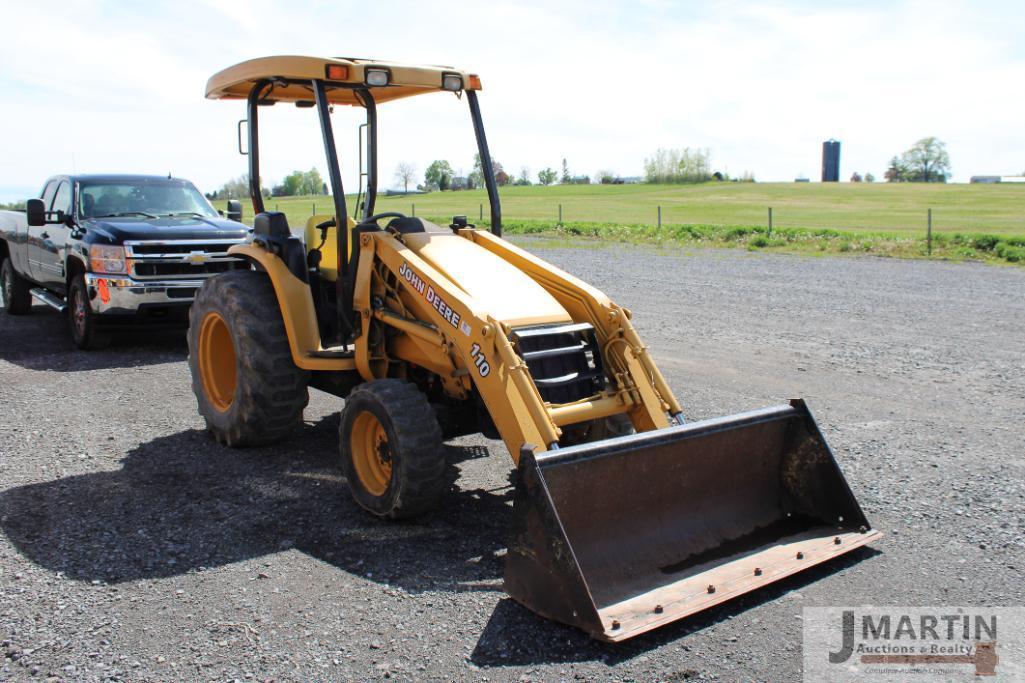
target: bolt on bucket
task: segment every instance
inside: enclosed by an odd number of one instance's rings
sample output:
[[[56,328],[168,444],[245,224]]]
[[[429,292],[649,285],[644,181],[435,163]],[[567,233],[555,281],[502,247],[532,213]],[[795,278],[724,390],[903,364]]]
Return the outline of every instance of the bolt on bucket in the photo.
[[[880,536],[868,523],[804,402],[796,399],[790,404],[538,454],[523,450],[505,574],[505,588],[513,598],[543,616],[581,628],[600,640],[620,641],[697,612],[850,551]]]

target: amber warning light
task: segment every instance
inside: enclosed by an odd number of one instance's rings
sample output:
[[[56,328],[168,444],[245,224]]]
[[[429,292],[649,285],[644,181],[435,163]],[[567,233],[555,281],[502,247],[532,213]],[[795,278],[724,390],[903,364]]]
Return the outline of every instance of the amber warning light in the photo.
[[[326,65],[326,76],[328,80],[346,80],[349,74],[348,67],[344,65],[332,64]]]

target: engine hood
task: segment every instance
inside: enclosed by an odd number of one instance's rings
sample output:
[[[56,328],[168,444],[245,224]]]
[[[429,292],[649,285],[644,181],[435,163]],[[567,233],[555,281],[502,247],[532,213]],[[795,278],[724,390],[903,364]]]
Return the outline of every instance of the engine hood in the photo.
[[[443,274],[474,300],[485,311],[499,321],[511,327],[545,324],[572,322],[570,315],[548,292],[527,275],[503,259],[467,239],[451,233],[429,232],[404,235],[405,245]]]
[[[87,219],[82,224],[87,230],[105,238],[114,244],[132,240],[168,240],[243,239],[248,233],[250,228],[237,222],[224,219],[188,217],[164,217],[153,219],[138,217]]]

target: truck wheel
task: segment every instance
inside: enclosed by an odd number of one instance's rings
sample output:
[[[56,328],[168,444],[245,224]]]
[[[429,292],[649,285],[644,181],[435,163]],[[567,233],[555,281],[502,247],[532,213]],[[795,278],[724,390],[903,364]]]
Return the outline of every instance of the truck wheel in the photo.
[[[12,315],[20,315],[30,313],[32,304],[29,283],[16,272],[10,257],[5,257],[0,268],[0,297],[5,311]]]
[[[89,302],[88,289],[83,274],[77,274],[72,280],[68,295],[68,320],[72,339],[78,348],[84,350],[98,350],[110,345],[110,335],[98,329],[94,313]]]
[[[207,428],[217,441],[231,447],[256,446],[280,440],[301,424],[303,411],[309,400],[307,384],[309,374],[295,365],[273,285],[266,273],[239,270],[215,276],[204,283],[191,306],[188,342],[192,387]]]
[[[380,517],[395,519],[412,517],[434,509],[446,485],[442,433],[434,413],[425,396],[412,384],[395,379],[380,379],[356,387],[346,400],[340,423],[340,450],[342,467],[354,499],[362,507]]]

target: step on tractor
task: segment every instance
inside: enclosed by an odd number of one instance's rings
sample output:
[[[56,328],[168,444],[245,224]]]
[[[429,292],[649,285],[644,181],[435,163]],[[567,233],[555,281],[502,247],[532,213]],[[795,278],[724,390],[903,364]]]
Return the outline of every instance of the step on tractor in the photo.
[[[842,555],[876,538],[803,400],[722,418],[685,423],[683,410],[631,322],[631,313],[597,289],[502,238],[500,199],[479,106],[480,77],[451,67],[405,65],[360,59],[285,56],[254,59],[225,69],[208,80],[207,98],[246,101],[247,115],[239,125],[240,151],[247,137],[250,192],[255,215],[251,240],[229,250],[252,265],[206,281],[191,308],[188,357],[199,410],[214,438],[232,448],[268,444],[295,433],[312,386],[342,398],[338,461],[358,505],[380,518],[399,519],[428,513],[447,487],[443,440],[477,432],[504,443],[515,465],[515,492],[505,566],[505,589],[515,600],[545,617],[579,627],[600,640],[621,641]],[[447,227],[395,212],[377,213],[377,106],[397,99],[442,92],[467,102],[491,212],[486,228],[457,215]],[[259,112],[264,106],[290,104],[315,111],[322,137],[333,203],[331,214],[313,216],[294,232],[283,213],[266,210],[260,184]],[[359,194],[349,215],[330,112],[339,105],[363,109]]]

